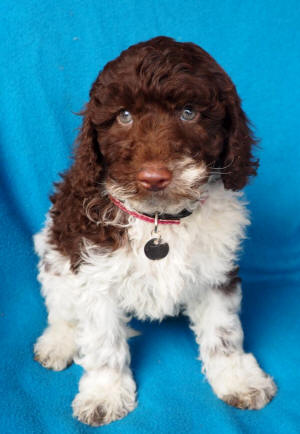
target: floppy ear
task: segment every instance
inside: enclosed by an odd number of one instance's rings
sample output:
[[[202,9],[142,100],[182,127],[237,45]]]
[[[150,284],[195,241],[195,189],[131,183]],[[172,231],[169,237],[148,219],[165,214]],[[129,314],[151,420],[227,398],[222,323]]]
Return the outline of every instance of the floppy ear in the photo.
[[[91,118],[92,114],[91,102],[89,102],[85,110],[81,113],[84,117],[83,122],[77,141],[77,146],[75,150],[75,161],[71,170],[72,172],[72,181],[74,186],[78,183],[80,188],[92,187],[101,180],[103,165],[103,158],[99,148],[99,145],[97,139],[97,132]]]
[[[225,188],[235,190],[240,190],[247,184],[249,176],[255,175],[258,167],[258,160],[253,158],[252,151],[253,146],[256,142],[250,129],[248,120],[241,107],[241,101],[236,91],[235,87],[231,82],[231,86],[227,88],[225,95],[226,109],[226,115],[224,125],[226,132],[226,139],[224,149],[219,162],[218,163],[223,170],[222,178],[224,183]]]
[[[77,145],[74,156],[75,160],[70,169],[61,175],[62,181],[55,183],[56,191],[50,197],[53,204],[51,211],[51,215],[60,231],[63,229],[66,233],[70,230],[65,228],[67,220],[75,222],[76,218],[79,220],[84,213],[83,208],[84,201],[99,195],[99,191],[103,168],[102,158],[97,141],[97,134],[91,118],[90,102],[83,113],[84,117],[83,123],[77,141]]]

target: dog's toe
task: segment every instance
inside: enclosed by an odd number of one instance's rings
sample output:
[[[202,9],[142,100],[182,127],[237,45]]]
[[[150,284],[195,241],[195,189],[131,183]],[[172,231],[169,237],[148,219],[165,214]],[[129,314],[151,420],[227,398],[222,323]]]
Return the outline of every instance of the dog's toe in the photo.
[[[237,408],[242,409],[246,409],[257,410],[262,408],[272,400],[276,393],[277,388],[275,384],[272,379],[268,376],[269,384],[262,388],[252,388],[250,387],[248,391],[241,393],[236,393],[223,396],[222,399],[228,404]]]
[[[34,360],[41,364],[44,368],[51,369],[55,371],[59,371],[63,370],[73,362],[67,358],[67,359],[52,351],[51,351],[47,353],[42,353],[37,349],[34,354]]]
[[[97,406],[93,401],[89,400],[83,401],[78,394],[72,403],[73,409],[73,416],[75,417],[83,423],[92,426],[99,426],[104,425],[110,422],[108,419],[107,414],[103,406],[99,404]]]
[[[82,422],[88,425],[93,426],[99,426],[108,424],[116,420],[121,419],[127,415],[131,411],[135,408],[136,404],[137,403],[133,402],[129,405],[125,405],[125,403],[109,402],[100,402],[95,399],[86,399],[79,394],[75,398],[72,404],[73,410],[73,416]]]

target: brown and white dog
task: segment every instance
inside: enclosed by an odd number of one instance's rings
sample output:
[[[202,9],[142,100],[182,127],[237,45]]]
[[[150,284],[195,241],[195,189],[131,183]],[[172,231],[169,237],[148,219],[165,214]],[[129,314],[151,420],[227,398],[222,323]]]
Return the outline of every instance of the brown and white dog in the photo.
[[[179,43],[164,36],[131,47],[113,61],[108,63],[93,84],[75,154],[74,164],[56,187],[45,229],[35,237],[36,252],[40,255],[39,277],[49,314],[49,325],[35,345],[35,357],[43,366],[60,371],[74,360],[85,369],[73,407],[74,415],[83,422],[95,426],[109,423],[124,416],[136,407],[136,388],[130,369],[130,356],[127,341],[132,332],[127,325],[131,315],[144,319],[159,319],[182,312],[187,315],[200,347],[199,357],[202,361],[202,369],[217,396],[228,403],[239,408],[260,409],[276,394],[276,387],[272,379],[261,370],[252,354],[242,351],[243,334],[238,314],[241,298],[241,289],[236,266],[237,255],[248,219],[240,191],[246,184],[250,175],[255,175],[258,164],[250,152],[254,141],[234,85],[228,76],[209,54],[193,43]]]

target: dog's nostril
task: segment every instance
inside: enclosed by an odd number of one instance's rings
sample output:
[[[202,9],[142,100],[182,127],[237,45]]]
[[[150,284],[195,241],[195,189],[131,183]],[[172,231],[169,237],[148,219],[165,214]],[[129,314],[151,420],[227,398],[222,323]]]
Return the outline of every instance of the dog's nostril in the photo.
[[[146,189],[154,191],[161,190],[167,187],[170,182],[172,177],[172,173],[165,167],[157,167],[153,165],[145,166],[138,172],[137,178],[141,185]]]

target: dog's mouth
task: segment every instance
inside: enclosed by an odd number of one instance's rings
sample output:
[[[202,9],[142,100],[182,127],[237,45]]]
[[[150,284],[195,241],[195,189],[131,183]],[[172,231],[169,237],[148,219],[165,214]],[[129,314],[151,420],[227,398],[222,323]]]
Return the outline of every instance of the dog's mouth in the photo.
[[[139,181],[135,179],[126,183],[121,182],[108,176],[106,180],[106,189],[109,195],[123,202],[130,208],[144,214],[177,214],[184,210],[193,211],[198,205],[206,193],[207,189],[208,175],[206,165],[202,163],[198,164],[186,159],[187,160],[175,163],[171,167],[172,179],[165,188],[145,188]]]

